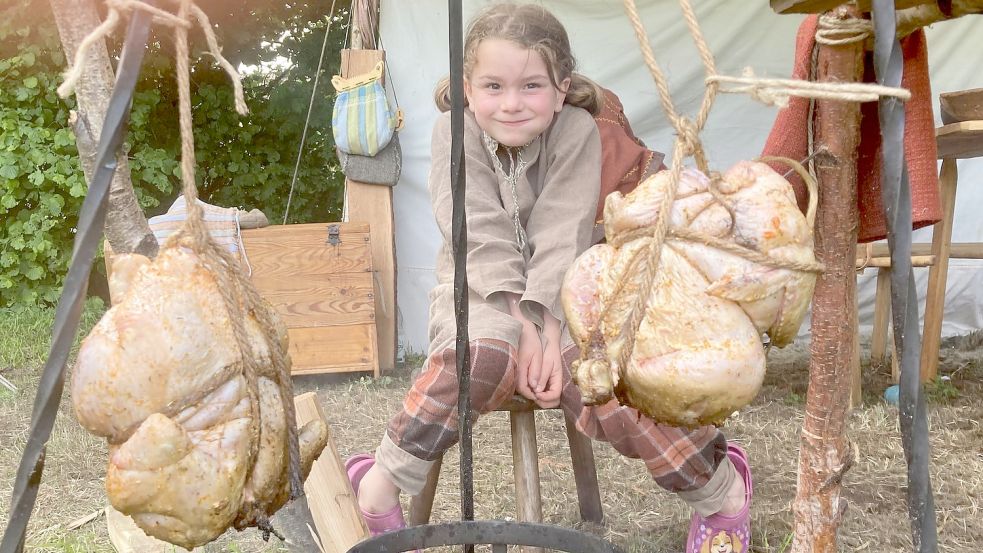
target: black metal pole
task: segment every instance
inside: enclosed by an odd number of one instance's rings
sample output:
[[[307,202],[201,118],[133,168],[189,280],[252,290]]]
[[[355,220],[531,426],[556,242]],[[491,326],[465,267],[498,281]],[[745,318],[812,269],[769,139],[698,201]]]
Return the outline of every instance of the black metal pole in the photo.
[[[77,332],[87,285],[95,254],[103,234],[109,186],[116,169],[116,155],[125,135],[131,101],[148,39],[152,15],[142,10],[134,10],[127,33],[118,69],[117,78],[109,103],[97,153],[96,170],[81,209],[71,263],[57,307],[48,357],[41,376],[35,400],[28,440],[15,478],[8,522],[0,546],[0,553],[21,553],[25,544],[26,530],[37,496],[44,467],[45,451],[58,410],[64,387],[65,365]]]
[[[920,339],[918,305],[911,259],[912,223],[910,186],[904,155],[904,137],[905,115],[903,103],[898,98],[882,97],[879,102],[879,119],[882,137],[882,195],[888,230],[888,241],[891,254],[891,298],[894,335],[901,366],[900,385],[899,420],[907,465],[908,486],[907,499],[915,551],[922,553],[937,552],[937,529],[929,471],[930,456],[926,413],[920,378]],[[900,87],[903,71],[903,59],[900,43],[896,36],[895,6],[892,0],[873,0],[872,17],[875,32],[874,65],[879,84]]]
[[[449,33],[451,120],[451,142],[450,173],[453,193],[452,224],[453,253],[455,261],[454,294],[457,334],[456,341],[456,365],[459,377],[458,418],[460,461],[461,519],[468,522],[474,519],[472,432],[470,391],[470,359],[468,325],[468,286],[466,260],[467,256],[467,227],[465,214],[466,172],[464,152],[463,27],[461,0],[449,0]],[[464,545],[465,553],[473,552],[473,545]]]

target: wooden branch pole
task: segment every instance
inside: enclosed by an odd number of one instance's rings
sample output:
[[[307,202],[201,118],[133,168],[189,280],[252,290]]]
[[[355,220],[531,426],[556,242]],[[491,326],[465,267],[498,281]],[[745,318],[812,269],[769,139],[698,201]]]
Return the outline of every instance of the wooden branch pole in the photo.
[[[372,263],[377,289],[375,297],[379,370],[394,369],[397,339],[395,233],[392,187],[380,185],[368,184],[346,179],[345,194],[345,207],[348,222],[368,222],[371,230]],[[342,50],[341,75],[346,78],[370,71],[378,61],[384,61],[384,52],[380,50]]]
[[[70,118],[86,183],[90,183],[94,174],[98,145],[115,77],[104,40],[99,40],[90,47],[84,71],[75,88],[76,106]],[[152,258],[156,256],[158,246],[143,212],[138,203],[132,185],[127,157],[117,151],[117,167],[110,186],[105,231],[107,239],[117,253],[138,253]],[[68,66],[72,64],[77,51],[82,42],[101,22],[93,0],[50,0]]]
[[[792,505],[794,516],[794,539],[791,551],[798,553],[833,553],[837,551],[837,532],[846,504],[840,496],[841,480],[852,462],[850,446],[845,435],[846,416],[850,394],[856,316],[856,289],[855,256],[858,224],[856,163],[860,124],[860,105],[854,102],[818,101],[816,107],[816,147],[825,147],[830,154],[816,161],[820,193],[816,224],[815,247],[816,257],[827,267],[817,280],[812,307],[812,331],[809,386],[800,448],[798,490]],[[817,81],[860,82],[863,74],[863,43],[854,43],[840,46],[819,46]],[[841,17],[858,15],[854,8],[840,7],[833,14]]]

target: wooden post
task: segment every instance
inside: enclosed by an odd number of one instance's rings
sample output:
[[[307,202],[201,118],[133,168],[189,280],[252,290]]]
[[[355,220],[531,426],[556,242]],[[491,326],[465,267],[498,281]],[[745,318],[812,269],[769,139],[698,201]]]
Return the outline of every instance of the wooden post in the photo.
[[[840,496],[841,480],[852,461],[850,448],[845,435],[845,424],[851,384],[851,362],[853,357],[856,311],[855,255],[858,223],[856,158],[859,139],[860,108],[858,103],[838,101],[816,101],[816,147],[825,147],[829,154],[817,160],[820,199],[816,224],[815,247],[816,256],[827,268],[818,276],[812,307],[812,331],[809,386],[800,447],[798,489],[792,507],[794,518],[794,539],[791,551],[798,553],[835,553],[837,549],[837,532],[846,504]],[[863,74],[863,42],[836,46],[819,46],[817,81],[860,82]],[[859,13],[853,7],[843,6],[831,12],[836,17],[858,17]]]
[[[345,553],[354,545],[369,535],[357,505],[357,501],[334,443],[329,429],[327,445],[313,465],[304,487],[310,510],[315,523],[317,532],[325,553]],[[327,427],[327,422],[317,402],[315,393],[309,392],[294,398],[297,426],[301,427],[308,422],[320,418]]]
[[[923,382],[934,380],[937,373],[947,278],[948,262],[950,255],[952,228],[957,179],[956,159],[948,158],[943,160],[939,181],[940,187],[940,196],[943,212],[943,219],[934,225],[932,249],[937,261],[930,267],[925,303],[923,337],[920,359],[921,372],[920,377]]]
[[[369,223],[371,231],[372,264],[376,283],[376,323],[379,366],[381,370],[394,369],[397,339],[396,316],[396,279],[394,221],[392,187],[362,183],[346,179],[345,194],[346,221]],[[343,77],[349,77],[370,71],[378,61],[384,61],[384,52],[380,50],[342,50],[341,73]]]
[[[879,268],[877,274],[873,326],[871,338],[871,365],[879,365],[885,362],[887,338],[888,333],[890,310],[890,271],[885,268]]]
[[[420,494],[411,498],[410,502],[408,520],[408,525],[413,526],[429,524],[432,513],[432,509],[436,494],[443,458],[443,453],[435,461],[430,470],[424,487]]]
[[[603,507],[600,499],[595,460],[591,440],[577,429],[575,419],[565,412],[565,428],[571,453],[571,457],[581,516],[582,520],[600,524],[603,520]]]

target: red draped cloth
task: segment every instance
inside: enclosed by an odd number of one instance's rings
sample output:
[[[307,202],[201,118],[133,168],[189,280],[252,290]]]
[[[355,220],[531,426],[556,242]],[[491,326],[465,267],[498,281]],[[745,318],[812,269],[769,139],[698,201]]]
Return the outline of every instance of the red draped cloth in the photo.
[[[901,40],[904,61],[902,87],[911,91],[912,97],[905,105],[906,120],[904,138],[904,150],[911,187],[913,228],[934,224],[941,219],[937,167],[937,150],[928,67],[926,37],[921,29]],[[868,242],[885,238],[887,231],[881,195],[881,136],[879,126],[877,102],[861,103],[861,126],[857,165],[859,224],[858,242]],[[807,156],[807,126],[809,99],[792,97],[788,106],[779,112],[764,148],[762,156],[781,156],[801,160]],[[809,79],[812,52],[819,17],[813,14],[804,20],[798,31],[792,79]],[[794,173],[788,177],[795,188],[800,208],[806,206],[807,194],[803,181]],[[868,52],[865,59],[864,82],[876,82],[871,56]],[[787,167],[775,164],[774,168],[781,173],[786,173]]]

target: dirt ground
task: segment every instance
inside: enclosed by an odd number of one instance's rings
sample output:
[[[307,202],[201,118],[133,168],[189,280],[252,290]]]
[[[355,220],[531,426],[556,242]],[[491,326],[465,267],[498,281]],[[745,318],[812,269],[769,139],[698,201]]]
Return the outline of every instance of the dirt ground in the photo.
[[[945,342],[939,382],[927,386],[932,450],[932,488],[935,494],[940,551],[953,553],[975,550],[983,530],[983,332]],[[606,522],[600,526],[580,524],[571,465],[560,412],[537,412],[544,521],[597,533],[631,552],[681,552],[690,515],[684,504],[652,483],[640,461],[623,458],[606,444],[594,443]],[[727,437],[742,444],[749,452],[754,476],[753,527],[755,552],[782,552],[788,548],[792,522],[790,507],[796,491],[797,454],[807,386],[808,347],[800,345],[770,352],[768,377],[759,398],[724,425]],[[872,368],[864,364],[864,405],[850,415],[849,434],[860,454],[845,479],[843,493],[849,504],[839,535],[840,551],[900,552],[912,550],[905,498],[906,475],[896,408],[883,402],[881,394],[890,381],[889,368]],[[102,516],[73,529],[73,522],[101,510],[106,503],[103,481],[106,459],[105,443],[88,435],[74,422],[67,393],[49,447],[41,491],[30,527],[29,551],[112,552]],[[375,448],[390,416],[397,410],[410,380],[410,367],[378,380],[355,376],[307,377],[296,380],[296,392],[316,389],[329,419],[336,444],[342,456]],[[509,426],[504,412],[487,415],[475,429],[475,502],[478,519],[515,518]],[[27,434],[39,367],[0,367],[0,372],[20,389],[15,395],[0,386],[0,519],[7,520],[12,483]],[[457,448],[446,457],[434,509],[434,521],[454,520],[459,513]],[[256,552],[285,550],[281,544],[263,544],[256,531],[232,532],[202,551]]]

